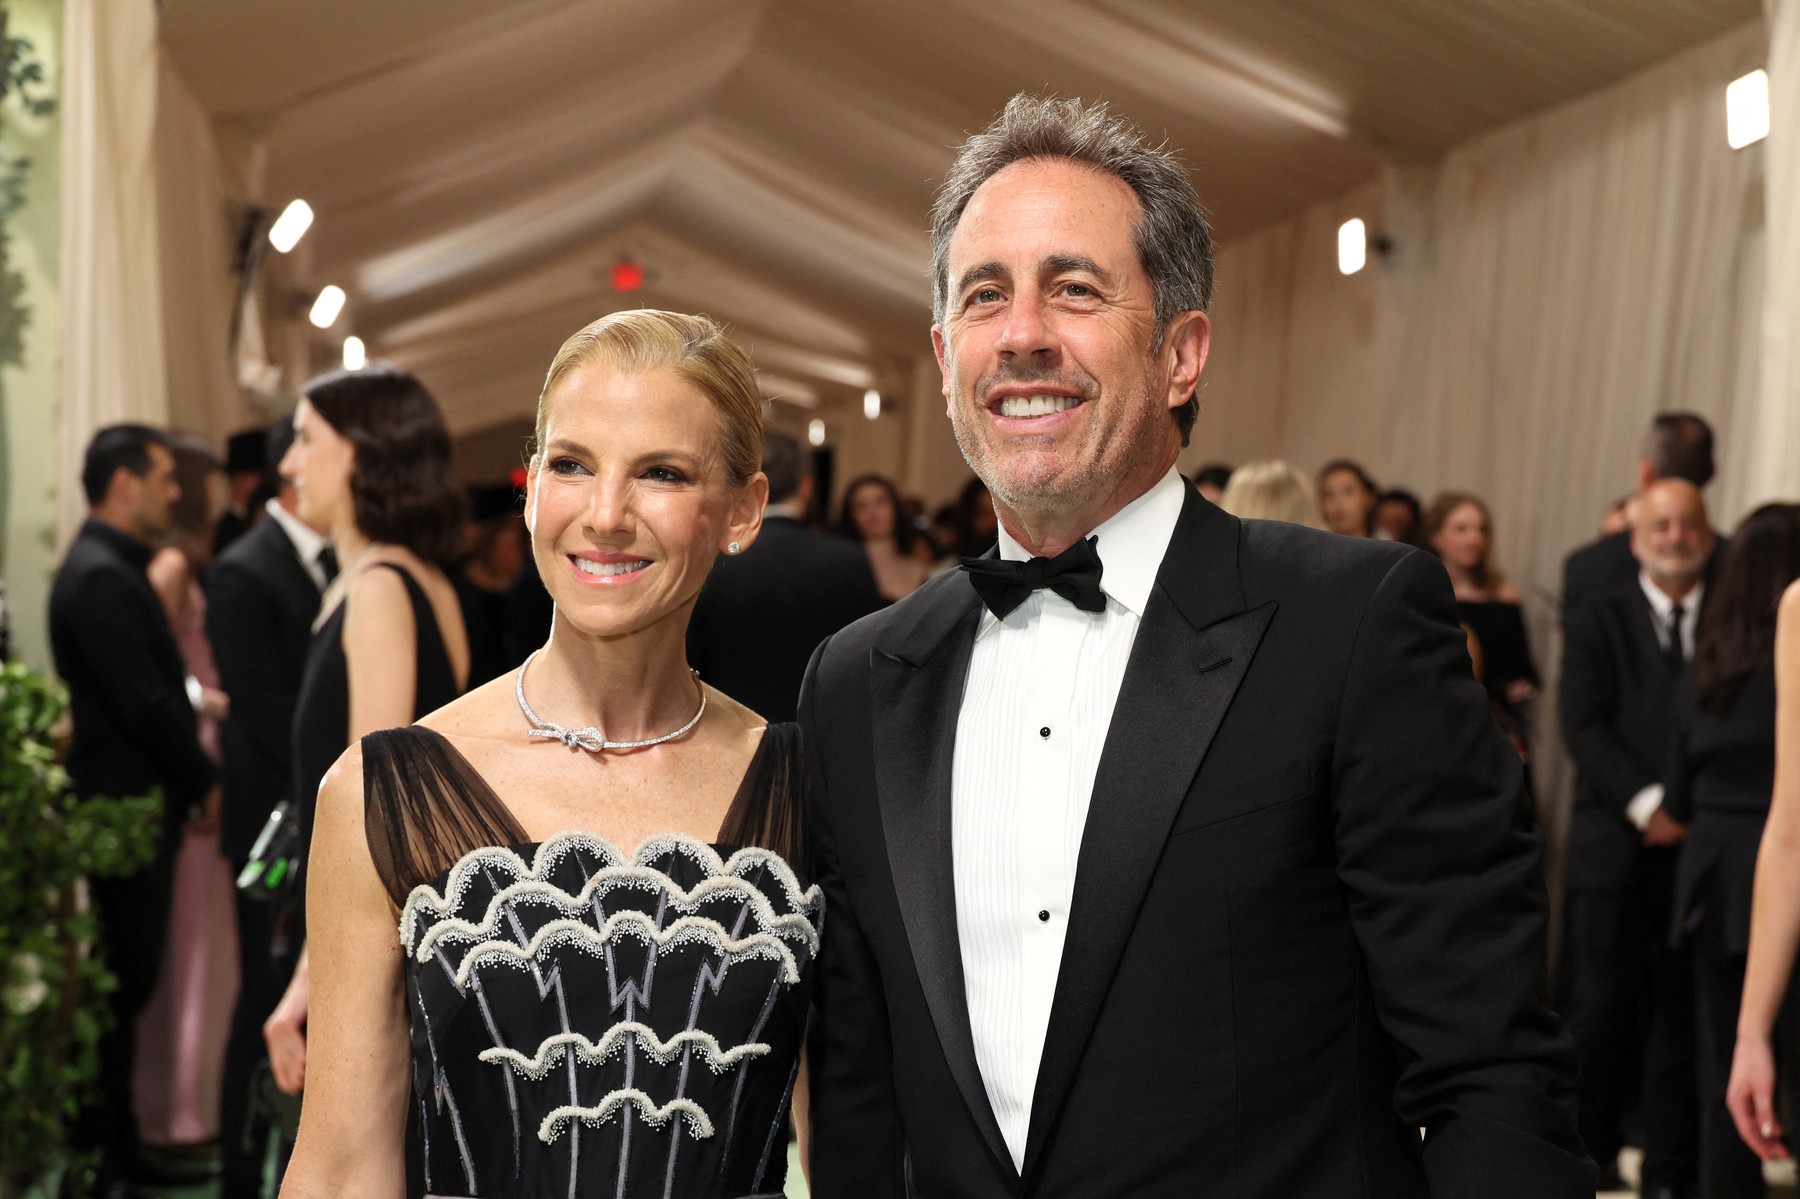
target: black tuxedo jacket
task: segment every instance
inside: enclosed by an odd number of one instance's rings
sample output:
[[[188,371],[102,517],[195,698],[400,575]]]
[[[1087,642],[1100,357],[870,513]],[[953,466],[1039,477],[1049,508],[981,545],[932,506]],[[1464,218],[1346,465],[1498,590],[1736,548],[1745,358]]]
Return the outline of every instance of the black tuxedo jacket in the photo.
[[[185,688],[186,670],[164,609],[144,573],[152,552],[147,545],[95,519],[87,520],[55,576],[49,603],[50,638],[56,669],[69,688],[74,731],[67,766],[75,791],[82,796],[136,797],[162,787],[165,804],[165,850],[178,837],[189,808],[204,798],[216,772],[198,743],[196,718]]]
[[[1561,616],[1565,627],[1573,615],[1591,599],[1635,580],[1641,568],[1631,550],[1631,536],[1628,531],[1605,536],[1570,553],[1565,560],[1561,601]]]
[[[1575,805],[1571,818],[1567,879],[1570,889],[1614,894],[1625,887],[1635,858],[1644,850],[1642,835],[1625,814],[1628,803],[1642,788],[1661,781],[1675,730],[1674,681],[1670,678],[1653,624],[1654,614],[1634,574],[1630,581],[1593,596],[1566,616],[1560,693],[1562,735],[1578,770]]]
[[[1553,1015],[1538,1004],[1545,918],[1537,836],[1521,819],[1521,771],[1471,673],[1448,579],[1434,559],[1404,547],[1231,517],[1190,492],[1139,629],[1096,778],[1020,1177],[1006,1151],[979,1074],[965,998],[952,871],[950,758],[980,605],[965,575],[950,574],[821,646],[802,700],[814,800],[808,819],[827,907],[811,1065],[814,1193],[822,1198],[1160,1195],[1229,1199],[1588,1199],[1595,1187],[1567,1108],[1575,1061]]]
[[[707,580],[690,621],[687,642],[689,661],[702,678],[771,721],[793,721],[806,665],[817,646],[827,637],[883,606],[864,549],[846,539],[812,533],[794,519],[775,515],[765,520],[758,540],[738,556],[720,556]]]
[[[224,689],[231,699],[231,715],[222,727],[223,787],[220,847],[229,860],[241,867],[273,807],[292,793],[292,736],[293,716],[314,620],[322,595],[278,521],[265,517],[249,532],[233,542],[215,564],[208,583],[207,631]]]

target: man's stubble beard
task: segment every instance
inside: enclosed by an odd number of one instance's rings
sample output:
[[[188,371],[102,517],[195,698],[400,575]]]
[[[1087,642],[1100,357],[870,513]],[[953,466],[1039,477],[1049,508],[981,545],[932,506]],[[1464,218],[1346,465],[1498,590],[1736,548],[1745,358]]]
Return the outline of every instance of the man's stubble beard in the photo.
[[[1089,440],[1079,448],[1086,450],[1094,439],[1112,442],[1122,453],[1112,456],[1119,469],[1111,470],[1105,454],[1081,455],[1073,472],[1058,469],[1054,478],[1034,487],[1027,479],[1016,486],[1003,476],[980,425],[979,405],[966,402],[962,395],[954,393],[949,408],[955,439],[964,460],[1001,506],[1013,512],[1049,516],[1078,511],[1094,500],[1113,476],[1126,472],[1153,441],[1149,433],[1156,416],[1150,409],[1151,380],[1148,365],[1133,401],[1122,408],[1131,417],[1114,428],[1090,429]],[[1090,396],[1084,396],[1084,406],[1097,402]],[[1040,381],[1050,381],[1047,375],[1038,377]],[[984,386],[994,380],[982,380]]]

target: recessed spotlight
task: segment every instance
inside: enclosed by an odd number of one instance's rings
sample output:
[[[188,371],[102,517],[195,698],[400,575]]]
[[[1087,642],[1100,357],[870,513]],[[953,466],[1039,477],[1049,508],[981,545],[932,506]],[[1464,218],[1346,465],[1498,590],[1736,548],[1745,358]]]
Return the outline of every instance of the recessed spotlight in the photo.
[[[352,335],[345,338],[343,345],[343,365],[346,370],[360,370],[366,365],[366,345],[360,337]]]
[[[1740,149],[1766,138],[1770,129],[1769,79],[1765,70],[1758,69],[1735,80],[1726,88],[1727,134],[1728,145],[1733,149]]]
[[[314,212],[304,200],[296,199],[289,204],[271,227],[268,236],[270,243],[278,252],[285,253],[290,252],[313,224]]]
[[[865,391],[863,399],[863,409],[865,417],[872,421],[879,418],[882,406],[881,396],[877,389],[871,388]]]
[[[346,299],[346,294],[343,289],[335,285],[328,285],[322,289],[311,308],[308,318],[314,326],[323,329],[329,328],[337,319],[343,309]]]
[[[808,442],[814,447],[820,447],[824,445],[827,431],[825,422],[821,419],[812,419],[808,427]]]
[[[1337,248],[1338,268],[1343,275],[1351,275],[1361,270],[1366,263],[1368,241],[1365,223],[1361,218],[1352,218],[1341,225],[1338,231]]]

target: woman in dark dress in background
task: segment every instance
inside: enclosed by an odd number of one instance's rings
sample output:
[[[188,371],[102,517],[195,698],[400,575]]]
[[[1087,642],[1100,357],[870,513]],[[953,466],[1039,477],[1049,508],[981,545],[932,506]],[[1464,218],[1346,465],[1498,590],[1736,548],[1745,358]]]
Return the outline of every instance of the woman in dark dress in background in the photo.
[[[1531,654],[1519,593],[1494,565],[1491,515],[1481,498],[1465,492],[1446,492],[1437,496],[1426,515],[1423,533],[1432,550],[1440,557],[1452,582],[1461,621],[1479,647],[1477,676],[1489,693],[1498,721],[1512,740],[1522,760],[1529,762],[1529,703],[1535,696],[1541,681]]]
[[[575,1195],[709,1199],[780,1195],[785,1184],[787,1111],[795,1096],[823,903],[801,860],[798,728],[770,723],[697,679],[686,663],[686,624],[715,556],[751,545],[765,504],[760,397],[748,358],[707,318],[635,309],[604,318],[568,339],[553,361],[541,396],[526,507],[534,560],[556,606],[549,639],[514,673],[482,686],[413,727],[367,736],[334,766],[320,792],[309,896],[314,968],[313,1058],[300,1132],[284,1195],[395,1199],[402,1191],[409,1111],[428,1194],[514,1199]]]
[[[1784,591],[1800,576],[1800,504],[1770,504],[1751,512],[1733,534],[1697,624],[1694,658],[1666,783],[1665,810],[1689,828],[1677,864],[1673,935],[1690,943],[1695,968],[1701,1127],[1701,1188],[1708,1199],[1756,1199],[1766,1194],[1760,1159],[1740,1139],[1726,1104],[1726,1088],[1738,1033],[1756,862],[1774,784],[1776,724],[1775,641],[1778,608]],[[1789,990],[1785,1023],[1791,1028],[1794,995]]]
[[[294,485],[300,518],[327,529],[341,570],[322,601],[296,707],[294,733],[295,808],[302,830],[310,831],[319,781],[346,747],[371,731],[409,724],[460,695],[470,668],[469,648],[454,588],[440,565],[456,553],[461,507],[450,480],[450,440],[435,400],[412,375],[385,366],[323,375],[306,386],[294,416],[295,440],[279,467]],[[310,970],[302,948],[292,981],[264,1029],[278,1086],[297,1094],[304,1083]]]
[[[901,496],[894,482],[879,474],[866,474],[851,481],[845,490],[838,523],[838,533],[860,544],[867,554],[880,596],[890,602],[899,600],[918,588],[930,577],[931,567],[916,554],[920,539],[915,529],[904,519]]]
[[[1356,462],[1346,459],[1338,459],[1327,463],[1319,472],[1318,481],[1319,512],[1325,528],[1332,532],[1352,537],[1372,537],[1375,531],[1374,514],[1380,494],[1378,486],[1366,469]]]

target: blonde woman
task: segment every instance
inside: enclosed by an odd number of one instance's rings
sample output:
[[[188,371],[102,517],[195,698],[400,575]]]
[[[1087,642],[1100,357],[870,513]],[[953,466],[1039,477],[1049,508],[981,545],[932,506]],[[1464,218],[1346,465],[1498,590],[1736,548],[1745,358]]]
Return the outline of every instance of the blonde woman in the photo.
[[[409,1114],[426,1193],[489,1199],[561,1194],[716,1197],[780,1193],[785,1182],[785,1137],[822,918],[822,899],[801,868],[796,726],[772,724],[697,679],[685,660],[685,626],[716,555],[739,553],[756,539],[765,500],[760,399],[748,358],[707,318],[638,309],[609,316],[575,333],[555,356],[540,397],[526,508],[533,557],[556,606],[550,637],[522,666],[405,729],[365,737],[333,766],[320,792],[311,866],[312,1046],[300,1132],[284,1195],[399,1197],[405,1193]]]
[[[1233,472],[1219,500],[1219,507],[1240,518],[1277,520],[1322,529],[1313,488],[1305,475],[1283,460],[1270,460],[1244,464]]]

